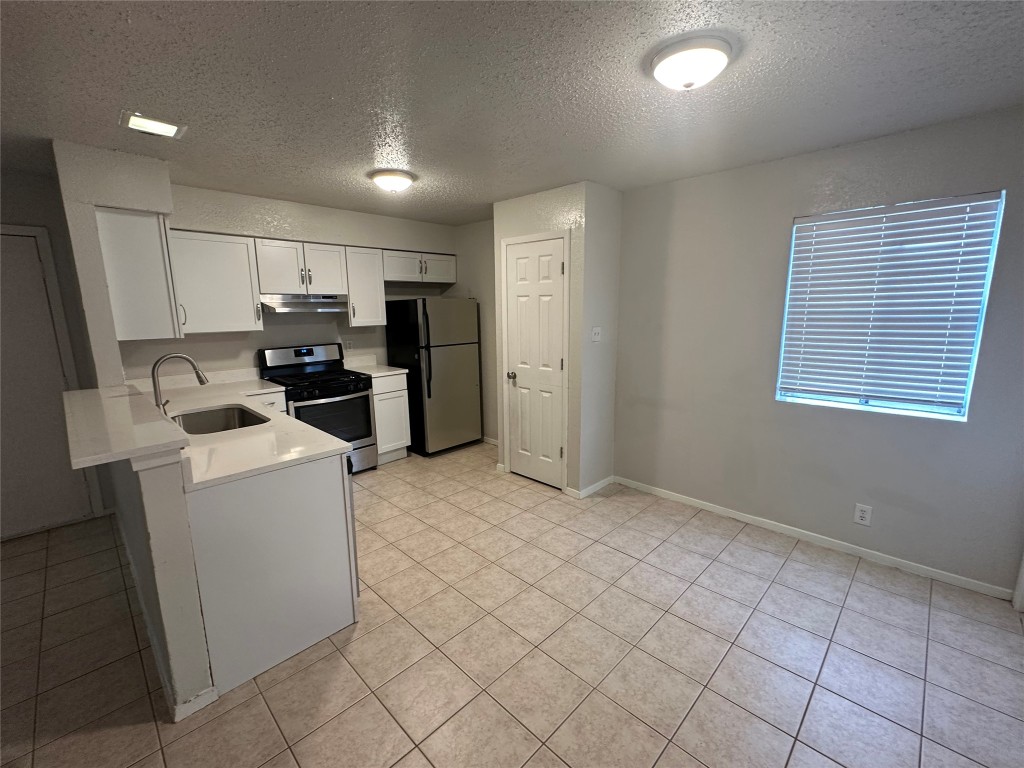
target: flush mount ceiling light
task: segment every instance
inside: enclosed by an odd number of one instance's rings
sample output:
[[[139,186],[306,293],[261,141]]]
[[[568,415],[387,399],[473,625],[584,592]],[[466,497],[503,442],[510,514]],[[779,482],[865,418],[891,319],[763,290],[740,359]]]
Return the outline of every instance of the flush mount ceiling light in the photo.
[[[720,74],[728,64],[734,48],[725,38],[709,35],[690,36],[667,45],[656,54],[651,64],[652,74],[662,85],[674,90],[691,90],[704,86]]]
[[[413,184],[414,178],[412,175],[404,171],[396,170],[378,170],[371,173],[370,178],[382,189],[394,193],[403,191]]]
[[[186,126],[179,126],[145,116],[132,110],[121,110],[119,124],[123,127],[129,128],[147,134],[177,139],[183,135],[187,128]]]

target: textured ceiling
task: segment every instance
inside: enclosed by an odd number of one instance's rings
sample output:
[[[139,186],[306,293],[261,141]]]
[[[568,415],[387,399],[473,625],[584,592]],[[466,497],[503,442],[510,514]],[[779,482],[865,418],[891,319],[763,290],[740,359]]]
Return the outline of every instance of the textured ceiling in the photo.
[[[492,202],[585,179],[624,189],[772,159],[899,131],[1024,101],[1024,2],[520,2],[462,3],[4,2],[2,12],[2,161],[5,168],[51,172],[50,138],[57,138],[167,159],[176,183],[446,223],[461,223],[489,217]],[[719,79],[698,92],[670,93],[645,74],[642,63],[662,39],[690,30],[718,28],[742,40],[741,53]],[[122,107],[189,125],[185,138],[177,142],[130,133],[116,124]],[[402,196],[379,192],[365,176],[378,165],[409,168],[420,180]]]

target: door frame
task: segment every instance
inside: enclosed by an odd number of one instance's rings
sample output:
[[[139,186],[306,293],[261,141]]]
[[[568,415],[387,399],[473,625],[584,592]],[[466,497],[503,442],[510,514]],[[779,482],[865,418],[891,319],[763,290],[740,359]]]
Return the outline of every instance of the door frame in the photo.
[[[502,321],[501,346],[501,369],[498,373],[502,411],[503,435],[502,443],[504,460],[502,468],[506,472],[511,472],[510,400],[508,394],[506,373],[508,366],[507,247],[512,245],[558,239],[563,240],[563,261],[566,266],[563,282],[563,313],[562,332],[563,354],[567,364],[561,372],[562,400],[562,444],[565,450],[561,460],[561,487],[563,491],[567,486],[567,471],[569,451],[568,438],[568,384],[569,362],[570,279],[571,275],[570,262],[571,230],[565,229],[505,238],[500,239],[500,309]]]
[[[44,288],[47,297],[48,307],[55,335],[62,372],[68,390],[79,390],[79,381],[65,313],[59,286],[59,281],[47,228],[39,226],[32,226],[0,224],[0,235],[34,237],[42,268]],[[97,474],[95,468],[86,468],[83,473],[92,516],[96,517],[107,513],[103,505]]]

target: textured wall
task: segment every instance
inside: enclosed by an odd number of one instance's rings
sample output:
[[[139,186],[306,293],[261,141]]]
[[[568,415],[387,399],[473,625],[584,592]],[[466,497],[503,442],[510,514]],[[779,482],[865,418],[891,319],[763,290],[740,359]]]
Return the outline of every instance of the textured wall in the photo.
[[[620,337],[630,341],[619,349],[616,412],[616,473],[640,482],[1006,588],[1013,587],[1024,541],[1024,302],[1024,205],[1024,111],[1013,109],[779,161],[627,192],[624,201]],[[1007,189],[1007,202],[968,422],[963,423],[781,403],[774,399],[792,220],[796,216],[882,204],[1003,189]],[[875,507],[872,528],[852,524],[853,505],[859,502]]]

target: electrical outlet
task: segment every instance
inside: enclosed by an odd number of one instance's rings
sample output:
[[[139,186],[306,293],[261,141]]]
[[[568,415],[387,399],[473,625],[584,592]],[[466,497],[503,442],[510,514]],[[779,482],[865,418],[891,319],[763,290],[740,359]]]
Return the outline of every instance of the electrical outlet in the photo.
[[[346,352],[347,351],[351,351],[353,348],[353,341],[347,339],[344,343]]]
[[[871,526],[872,511],[872,507],[861,504],[855,504],[854,523],[866,526]]]
[[[602,337],[602,328],[597,326],[592,327],[592,342],[600,342]]]

